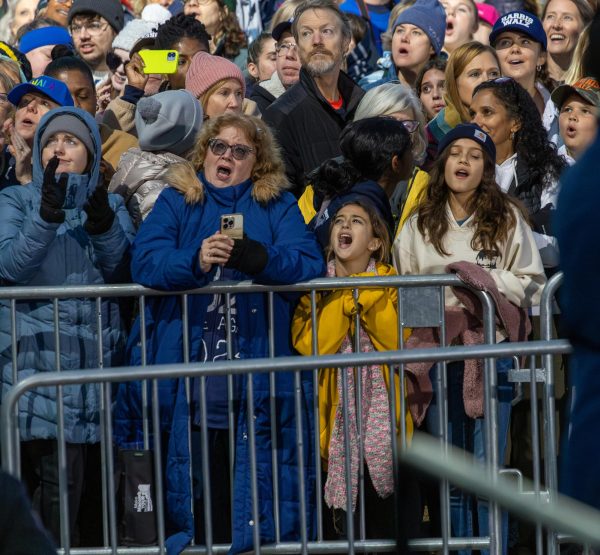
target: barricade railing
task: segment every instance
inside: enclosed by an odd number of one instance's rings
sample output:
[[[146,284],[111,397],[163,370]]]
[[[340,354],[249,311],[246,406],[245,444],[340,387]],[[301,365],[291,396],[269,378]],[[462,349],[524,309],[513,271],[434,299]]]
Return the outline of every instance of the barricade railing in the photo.
[[[18,340],[16,330],[17,302],[51,300],[55,313],[54,332],[56,353],[60,353],[59,303],[64,299],[88,299],[96,304],[97,330],[102,330],[102,300],[129,297],[138,299],[138,312],[141,322],[141,364],[146,366],[145,306],[148,297],[176,295],[181,298],[183,341],[183,365],[177,366],[186,378],[186,394],[190,400],[190,375],[199,378],[203,392],[205,373],[186,370],[201,367],[190,362],[189,301],[193,295],[226,295],[227,357],[232,359],[231,342],[232,300],[234,296],[250,293],[265,293],[269,325],[269,360],[267,367],[271,377],[271,398],[275,398],[274,368],[280,368],[281,357],[274,360],[273,296],[280,293],[310,293],[313,312],[313,353],[317,353],[316,301],[318,292],[336,289],[349,289],[355,293],[361,289],[395,288],[398,292],[398,325],[399,349],[403,349],[403,330],[407,327],[439,327],[441,340],[445,344],[444,287],[466,287],[455,275],[403,276],[312,280],[308,283],[280,286],[262,286],[247,282],[215,282],[199,290],[178,292],[152,290],[136,285],[113,285],[58,287],[6,287],[0,290],[0,298],[10,302],[11,318],[13,377],[17,383]],[[122,372],[119,378],[102,381],[100,429],[102,435],[104,548],[99,550],[70,549],[68,518],[61,518],[61,543],[65,552],[84,553],[117,552],[116,514],[112,435],[110,383],[128,380]],[[450,532],[449,486],[444,480],[441,485],[441,539],[420,539],[413,542],[415,549],[440,549],[445,553],[456,547],[489,547],[491,553],[501,553],[500,512],[493,501],[490,506],[490,538],[452,538]],[[332,552],[333,548],[353,554],[356,535],[359,539],[356,546],[369,547],[369,551],[391,551],[394,542],[369,540],[365,537],[363,496],[359,495],[358,534],[355,534],[351,511],[347,511],[347,551],[342,541],[328,542],[324,537],[322,507],[317,502],[317,548],[306,540],[304,525],[300,549],[290,548],[292,552]],[[495,354],[485,359],[485,390],[486,458],[490,480],[495,481],[500,464],[497,447],[497,405],[496,390]],[[151,379],[151,388],[142,387],[143,407],[144,447],[150,447],[151,429],[159,430],[158,397],[157,374],[146,377],[146,370],[137,365],[129,370],[136,375],[130,379]],[[16,405],[8,428],[3,428],[2,454],[5,467],[18,476],[20,469]],[[160,434],[153,434],[154,461],[157,492],[158,552],[164,552],[165,539]],[[420,360],[437,361],[438,372],[439,426],[441,439],[447,443],[447,385],[445,361],[456,359],[442,356]],[[319,368],[354,367],[363,363],[344,354],[343,361],[319,356],[320,364],[306,362],[310,357],[293,357],[294,369],[311,369],[316,392]],[[61,516],[67,515],[65,439],[62,426],[58,426]],[[485,343],[495,343],[495,320],[493,303],[487,294],[476,291],[483,305]],[[232,403],[232,376],[252,371],[245,360],[237,360],[229,365],[230,431],[234,426]],[[189,552],[224,552],[225,546],[212,545],[210,534],[211,514],[207,506],[205,547],[191,547]],[[405,360],[393,358],[394,352],[380,353],[379,364],[388,364],[391,373],[398,371],[403,379]],[[317,470],[316,491],[319,500],[322,491],[319,435],[317,423],[312,449],[315,455]],[[78,382],[72,381],[79,371],[59,372],[61,378],[69,378],[68,382],[56,382],[59,423],[63,413],[61,387]],[[97,333],[98,366],[103,367],[102,333]],[[395,387],[390,389],[391,420],[395,422]],[[319,423],[318,402],[315,395],[314,408],[315,422]],[[498,352],[514,356],[513,344]],[[397,452],[396,434],[391,434],[393,453]],[[207,458],[202,456],[203,475],[207,475]],[[276,514],[276,544],[280,539],[278,526],[279,518]],[[364,493],[364,474],[360,474],[360,491]],[[261,551],[255,526],[255,541],[257,552]],[[275,430],[272,435],[274,454],[277,448]],[[405,430],[402,424],[401,445],[406,441]],[[278,494],[274,476],[274,506]],[[350,401],[344,397],[342,403],[345,411]],[[234,447],[233,431],[230,435],[230,450]],[[357,314],[355,325],[359,329],[361,316]],[[401,388],[401,414],[405,410]],[[60,370],[60,357],[56,356],[56,365]],[[202,414],[202,425],[206,425],[206,414]],[[31,380],[51,375],[42,373]],[[204,489],[205,504],[210,495]],[[273,470],[277,473],[276,454]],[[266,553],[271,549],[263,546],[262,551]],[[346,444],[347,470],[349,458]],[[212,362],[206,368],[216,368]],[[88,378],[90,370],[83,370]],[[230,475],[234,469],[230,461]],[[296,386],[300,383],[296,373]],[[276,409],[272,402],[271,413]]]
[[[398,365],[413,362],[436,362],[482,358],[488,359],[519,355],[536,356],[569,352],[569,344],[565,341],[556,341],[474,346],[462,346],[428,349],[298,357],[282,357],[275,359],[248,359],[235,361],[162,365],[150,366],[146,368],[130,367],[62,372],[51,372],[32,376],[16,384],[4,397],[1,409],[1,427],[3,468],[13,474],[17,471],[15,456],[16,448],[13,430],[16,424],[15,411],[19,400],[26,392],[38,387],[44,387],[99,383],[106,385],[112,383],[143,379],[153,380],[214,375],[249,375],[256,373],[300,372],[306,370],[352,366],[377,365]],[[261,547],[256,541],[255,552],[274,553],[298,553],[297,548],[308,553],[325,553],[350,551],[355,548],[359,550],[391,551],[395,548],[393,542],[355,541],[351,538],[345,542],[307,541]],[[452,548],[477,546],[484,547],[491,545],[489,539],[470,540],[442,538],[440,542],[436,541],[417,540],[410,543],[413,550],[428,550],[446,546]],[[113,543],[108,549],[65,549],[66,552],[91,555],[97,553],[145,553],[162,552],[160,548],[139,550],[129,548],[121,550]],[[223,552],[224,546],[215,549],[207,548],[188,548],[185,553]],[[486,468],[485,476],[488,482],[490,475]],[[111,527],[116,525],[111,518]],[[250,428],[253,418],[249,417]]]

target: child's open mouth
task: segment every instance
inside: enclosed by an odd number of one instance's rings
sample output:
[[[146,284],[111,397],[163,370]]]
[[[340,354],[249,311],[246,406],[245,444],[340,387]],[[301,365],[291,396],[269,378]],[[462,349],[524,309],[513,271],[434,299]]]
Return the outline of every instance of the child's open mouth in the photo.
[[[338,242],[339,246],[344,248],[345,247],[350,246],[352,243],[352,238],[351,234],[343,233],[338,236]]]

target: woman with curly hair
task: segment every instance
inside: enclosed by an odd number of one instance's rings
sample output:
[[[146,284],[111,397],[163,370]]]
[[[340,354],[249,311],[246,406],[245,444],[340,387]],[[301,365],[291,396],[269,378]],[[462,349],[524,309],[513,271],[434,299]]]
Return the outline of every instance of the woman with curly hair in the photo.
[[[496,147],[496,180],[503,191],[519,199],[525,207],[530,218],[536,241],[546,269],[558,266],[558,250],[550,226],[551,218],[556,207],[556,201],[558,194],[558,179],[565,166],[563,158],[558,155],[556,148],[548,139],[535,103],[528,92],[513,79],[506,77],[480,84],[474,91],[470,109],[471,121],[483,128],[492,138]]]
[[[507,319],[496,327],[496,341],[525,340],[525,315],[519,310],[537,303],[545,282],[544,271],[531,230],[517,202],[498,188],[495,179],[496,148],[489,135],[474,124],[459,124],[442,139],[439,146],[439,156],[432,170],[430,182],[423,201],[401,230],[393,246],[395,264],[399,274],[410,275],[446,273],[448,264],[460,263],[460,272],[482,281],[488,278],[490,290],[497,289],[497,304],[503,303],[504,310],[519,312],[521,318]],[[447,365],[448,437],[454,445],[473,452],[476,459],[483,460],[486,452],[483,401],[483,388],[474,387],[473,366],[458,360]],[[488,503],[478,498],[475,503],[464,493],[456,488],[450,488],[452,535],[456,537],[472,537],[477,523],[480,536],[489,535]],[[498,460],[503,461],[507,440],[513,391],[507,376],[513,359],[504,358],[496,360],[498,412]],[[448,341],[470,342],[475,332],[473,321],[464,315],[468,310],[451,290],[445,294]],[[428,432],[440,435],[437,394],[429,406],[424,418]],[[507,552],[508,520],[505,514],[502,520],[502,554]],[[441,393],[434,365],[430,371],[435,390]],[[420,336],[420,329],[409,338],[407,346],[423,346],[413,341]],[[468,549],[459,551],[460,555],[472,552]],[[462,325],[460,335],[454,330]]]
[[[202,22],[211,37],[210,46],[210,53],[217,56],[221,56],[234,62],[241,70],[245,69],[248,55],[246,34],[241,28],[234,11],[230,10],[223,0],[186,0],[184,4],[184,15],[194,15],[198,21]]]

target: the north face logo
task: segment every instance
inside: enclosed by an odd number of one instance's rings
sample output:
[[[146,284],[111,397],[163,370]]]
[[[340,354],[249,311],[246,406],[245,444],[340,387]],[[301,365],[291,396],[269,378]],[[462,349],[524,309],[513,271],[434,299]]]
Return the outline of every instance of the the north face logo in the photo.
[[[516,25],[522,26],[526,28],[529,28],[533,22],[533,18],[523,13],[513,13],[501,17],[501,21],[503,26]]]
[[[137,494],[134,500],[134,509],[137,512],[153,512],[153,505],[151,497],[150,488],[150,484],[139,484]]]

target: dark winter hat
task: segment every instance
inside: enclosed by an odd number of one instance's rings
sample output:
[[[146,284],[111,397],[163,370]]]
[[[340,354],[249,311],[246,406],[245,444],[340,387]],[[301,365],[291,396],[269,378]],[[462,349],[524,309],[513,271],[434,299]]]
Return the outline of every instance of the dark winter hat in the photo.
[[[69,26],[74,16],[81,14],[94,14],[103,17],[117,33],[123,29],[124,25],[124,14],[123,9],[119,0],[75,0],[69,11],[68,18]]]
[[[491,137],[476,124],[469,123],[465,124],[459,124],[442,138],[438,145],[438,157],[452,143],[459,139],[464,138],[470,139],[479,144],[491,160],[495,163],[496,159],[496,149]]]
[[[564,103],[571,94],[576,94],[583,98],[585,101],[596,107],[600,107],[600,85],[598,81],[591,77],[583,77],[571,85],[561,85],[554,90],[551,95],[551,99],[559,110],[561,109]]]
[[[356,203],[368,206],[376,212],[381,218],[389,232],[390,240],[393,236],[394,222],[388,197],[380,185],[373,181],[367,181],[358,183],[345,193],[331,199],[326,208],[309,224],[309,228],[313,229],[322,247],[325,248],[329,243],[329,239],[330,227],[334,217],[341,208],[347,204]]]
[[[140,148],[146,151],[167,151],[177,154],[183,154],[193,147],[203,122],[203,111],[200,103],[188,90],[169,90],[139,100],[135,116],[135,122]]]
[[[81,119],[72,113],[64,113],[53,118],[44,130],[40,139],[40,148],[43,149],[52,136],[59,132],[68,133],[78,138],[86,147],[89,153],[93,154],[95,150],[90,130]]]
[[[439,55],[442,49],[444,43],[446,27],[446,14],[444,8],[438,0],[417,0],[412,6],[400,13],[393,25],[393,31],[398,25],[405,24],[411,24],[416,26],[423,30],[428,37],[437,55]]]
[[[537,16],[529,12],[521,10],[513,11],[501,16],[496,22],[493,27],[489,37],[490,44],[495,47],[496,40],[499,34],[506,31],[515,31],[523,33],[542,45],[544,51],[547,47],[547,37],[541,22]]]
[[[281,22],[273,29],[271,34],[273,38],[278,42],[280,41],[281,37],[286,31],[291,32],[292,25],[293,21],[293,17],[291,19]]]

